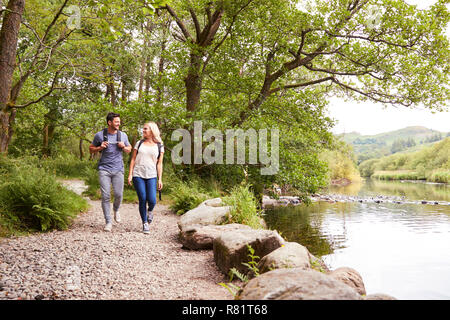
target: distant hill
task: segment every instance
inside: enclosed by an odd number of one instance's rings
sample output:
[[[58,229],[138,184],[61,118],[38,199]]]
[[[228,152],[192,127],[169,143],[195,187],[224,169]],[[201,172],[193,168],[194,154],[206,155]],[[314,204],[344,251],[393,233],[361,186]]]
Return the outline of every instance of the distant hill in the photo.
[[[420,149],[422,144],[424,147],[434,143],[443,139],[450,135],[450,132],[447,133],[434,130],[421,126],[412,126],[401,129],[374,135],[362,135],[356,132],[354,132],[339,134],[337,136],[347,143],[353,146],[354,151],[358,159],[358,163],[368,159],[377,158],[399,152],[412,151]]]

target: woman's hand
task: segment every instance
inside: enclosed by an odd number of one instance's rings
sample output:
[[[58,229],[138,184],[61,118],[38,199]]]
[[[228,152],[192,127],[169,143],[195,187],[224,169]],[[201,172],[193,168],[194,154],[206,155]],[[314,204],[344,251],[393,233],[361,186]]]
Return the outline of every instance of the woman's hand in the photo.
[[[129,175],[128,178],[128,183],[131,187],[132,185],[132,175]]]
[[[163,186],[162,180],[158,180],[158,185],[157,186],[158,190],[162,190]]]

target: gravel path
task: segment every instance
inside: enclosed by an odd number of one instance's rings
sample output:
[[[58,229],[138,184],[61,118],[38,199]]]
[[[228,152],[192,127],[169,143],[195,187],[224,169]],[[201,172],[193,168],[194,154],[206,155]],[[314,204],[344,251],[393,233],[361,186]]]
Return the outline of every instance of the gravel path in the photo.
[[[120,211],[122,222],[114,225],[111,233],[103,232],[104,222],[100,201],[90,201],[91,207],[89,211],[79,216],[69,230],[37,234],[29,236],[6,239],[0,239],[0,299],[181,299],[185,300],[196,299],[233,299],[228,291],[217,284],[227,280],[215,266],[212,250],[192,251],[182,249],[177,239],[178,235],[177,216],[170,211],[167,206],[157,204],[154,213],[154,222],[150,225],[152,234],[146,235],[141,232],[141,224],[137,204],[123,204]]]

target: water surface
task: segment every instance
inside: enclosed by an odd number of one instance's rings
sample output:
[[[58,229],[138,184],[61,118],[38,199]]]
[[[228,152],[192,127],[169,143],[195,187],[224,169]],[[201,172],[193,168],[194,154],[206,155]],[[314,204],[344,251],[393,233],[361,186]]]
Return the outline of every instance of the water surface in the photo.
[[[330,203],[321,201],[308,206],[303,205],[280,208],[266,212],[265,220],[270,228],[278,230],[289,241],[295,241],[305,245],[315,256],[320,256],[331,269],[346,266],[356,269],[362,276],[368,293],[387,293],[399,299],[450,299],[450,205],[377,203],[367,202],[346,202]],[[450,185],[392,181],[368,181],[362,184],[345,187],[334,187],[327,191],[337,197],[348,196],[369,199],[383,195],[389,199],[450,202]]]

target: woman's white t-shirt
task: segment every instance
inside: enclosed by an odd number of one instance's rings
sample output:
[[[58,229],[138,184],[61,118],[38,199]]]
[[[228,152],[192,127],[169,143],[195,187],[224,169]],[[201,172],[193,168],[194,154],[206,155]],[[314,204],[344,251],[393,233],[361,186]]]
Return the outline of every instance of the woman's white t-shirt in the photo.
[[[143,142],[138,150],[139,141],[135,144],[134,149],[138,151],[135,161],[135,165],[133,171],[133,177],[140,177],[146,179],[154,178],[157,177],[157,171],[156,167],[158,155],[158,145],[156,144],[149,146]],[[164,152],[164,148],[165,147],[161,146],[161,153]]]

